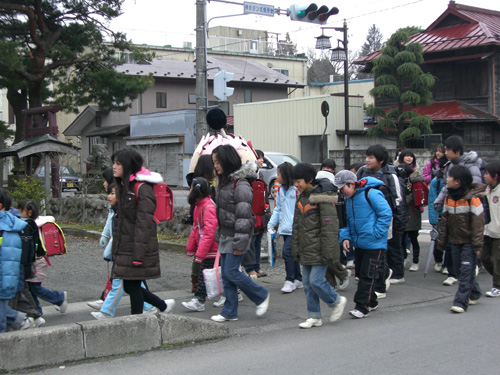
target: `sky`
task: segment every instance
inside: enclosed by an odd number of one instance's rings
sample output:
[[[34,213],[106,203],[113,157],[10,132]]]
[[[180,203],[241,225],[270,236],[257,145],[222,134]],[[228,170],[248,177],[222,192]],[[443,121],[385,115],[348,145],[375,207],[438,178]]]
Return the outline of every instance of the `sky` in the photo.
[[[385,41],[399,28],[407,26],[419,26],[425,29],[447,9],[449,0],[363,0],[331,1],[316,2],[316,4],[339,8],[339,14],[330,17],[326,25],[294,21],[285,15],[276,15],[272,17],[252,15],[245,15],[209,20],[209,27],[226,26],[263,30],[280,34],[279,39],[284,39],[288,32],[292,41],[296,43],[299,53],[307,53],[308,49],[314,48],[317,36],[321,35],[321,26],[332,27],[342,27],[344,19],[347,19],[349,51],[354,52],[359,50],[365,41],[369,27],[374,24],[379,28]],[[125,0],[123,7],[123,14],[109,24],[112,30],[126,33],[128,38],[137,44],[144,44],[162,46],[182,47],[184,42],[191,42],[195,47],[196,7],[196,0]],[[207,3],[207,21],[213,17],[242,14],[244,6],[211,1]],[[500,11],[500,0],[456,0],[460,4]],[[293,4],[305,5],[309,2],[273,0],[257,0],[251,2],[272,5],[276,8],[287,9]],[[336,39],[342,39],[342,33],[334,30],[325,30],[325,35],[332,36],[332,46]],[[232,2],[243,3],[239,0],[232,0]]]

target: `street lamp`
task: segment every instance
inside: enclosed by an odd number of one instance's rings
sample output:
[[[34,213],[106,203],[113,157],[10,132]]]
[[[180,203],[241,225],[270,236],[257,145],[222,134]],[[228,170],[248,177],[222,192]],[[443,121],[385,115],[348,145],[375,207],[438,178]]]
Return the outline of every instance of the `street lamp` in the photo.
[[[343,40],[338,40],[338,44],[337,48],[331,49],[331,56],[330,60],[334,62],[344,62],[344,89],[345,133],[344,163],[344,169],[348,169],[350,165],[350,152],[349,129],[349,88],[348,84],[349,80],[348,75],[348,51],[347,28],[346,20],[345,19],[342,28],[334,27],[322,27],[322,34],[320,37],[316,37],[317,40],[316,45],[316,49],[327,49],[331,48],[329,37],[324,35],[324,29],[333,29],[336,31],[343,32]],[[343,47],[339,47],[341,43]],[[327,45],[328,41],[328,47],[324,47]]]

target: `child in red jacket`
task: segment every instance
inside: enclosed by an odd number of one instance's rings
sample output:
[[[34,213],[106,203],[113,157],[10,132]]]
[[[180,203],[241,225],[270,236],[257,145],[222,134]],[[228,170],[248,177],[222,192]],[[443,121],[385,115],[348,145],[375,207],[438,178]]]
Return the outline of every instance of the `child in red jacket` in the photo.
[[[212,190],[209,182],[205,178],[197,177],[193,179],[188,199],[190,205],[195,204],[193,216],[194,221],[193,226],[187,246],[187,256],[195,256],[195,262],[201,263],[201,266],[198,278],[198,284],[195,296],[190,302],[181,302],[185,308],[195,311],[204,311],[207,294],[203,277],[203,270],[213,268],[218,249],[218,245],[215,241],[215,231],[217,227],[216,209],[215,204],[210,195]]]

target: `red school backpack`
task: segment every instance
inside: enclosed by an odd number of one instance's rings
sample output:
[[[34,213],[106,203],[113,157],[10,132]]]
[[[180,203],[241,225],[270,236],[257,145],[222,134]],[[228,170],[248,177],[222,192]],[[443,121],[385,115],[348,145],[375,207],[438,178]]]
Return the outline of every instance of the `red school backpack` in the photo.
[[[67,253],[66,242],[62,229],[54,222],[50,221],[45,223],[39,227],[39,232],[40,242],[47,256],[59,255]]]
[[[420,207],[427,206],[428,204],[428,195],[429,191],[428,187],[426,183],[422,181],[420,181],[412,183],[414,199],[414,203],[415,207]]]
[[[264,222],[263,217],[266,213],[269,208],[269,201],[267,185],[263,180],[259,179],[254,179],[256,180],[249,181],[253,191],[252,212],[256,219],[256,223],[254,228],[257,229],[264,227]],[[235,189],[239,180],[235,180],[234,187]]]
[[[168,185],[164,183],[155,183],[157,184],[152,184],[156,201],[156,208],[154,214],[154,220],[157,224],[164,221],[171,220],[173,217],[173,195],[172,191]],[[139,182],[135,184],[134,192],[135,192],[136,199],[138,202],[138,191],[143,182]]]

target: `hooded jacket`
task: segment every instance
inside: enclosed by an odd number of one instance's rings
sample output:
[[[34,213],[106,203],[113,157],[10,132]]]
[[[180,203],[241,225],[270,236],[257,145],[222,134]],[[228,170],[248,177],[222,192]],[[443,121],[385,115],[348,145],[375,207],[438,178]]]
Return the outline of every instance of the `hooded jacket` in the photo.
[[[0,231],[3,231],[2,238],[2,243],[0,247],[0,299],[5,300],[13,298],[17,292],[20,275],[20,263],[22,248],[21,238],[19,234],[28,224],[24,221],[15,217],[11,213],[4,211],[0,211]]]
[[[447,194],[444,205],[437,245],[438,250],[444,251],[448,242],[452,244],[471,244],[475,251],[481,250],[483,246],[484,216],[484,211],[480,196],[484,194],[486,185],[479,183],[473,183],[470,187],[464,194],[462,198],[455,201]]]
[[[287,190],[281,185],[276,200],[276,206],[273,211],[268,226],[268,231],[274,231],[275,226],[279,223],[278,232],[281,235],[292,235],[293,220],[296,202],[298,193],[295,186],[291,185]]]
[[[492,238],[496,239],[500,238],[500,184],[498,184],[494,187],[488,186],[487,190],[487,194],[491,219],[491,220],[485,227],[484,234]]]
[[[195,256],[195,262],[200,263],[205,259],[210,258],[216,258],[218,247],[217,242],[215,242],[215,234],[217,226],[216,210],[214,201],[209,197],[206,197],[196,203],[193,216],[193,228],[190,234],[187,246],[187,256]]]
[[[250,239],[254,233],[255,219],[252,213],[253,191],[248,179],[252,180],[257,178],[256,167],[256,163],[244,163],[241,168],[230,175],[228,181],[222,186],[219,181],[217,188],[216,201],[216,212],[218,225],[215,238],[216,242],[220,242],[220,234],[233,238],[231,248],[218,246],[221,253],[228,251],[246,251],[250,243]]]
[[[372,177],[366,177],[359,181],[360,187],[357,188],[354,196],[345,200],[347,216],[347,227],[340,229],[340,244],[345,240],[349,240],[354,247],[366,250],[378,250],[387,248],[387,237],[392,218],[392,211],[382,192],[374,187],[383,185],[383,182]],[[366,192],[368,188],[368,196],[370,203],[366,199]]]
[[[129,190],[125,191],[123,186],[118,190],[117,199],[117,211],[116,222],[113,232],[112,252],[114,261],[112,271],[112,277],[125,280],[141,280],[157,278],[161,277],[157,230],[157,226],[153,219],[156,203],[155,195],[151,184],[160,183],[163,179],[160,174],[143,169],[135,176],[131,176],[132,180],[129,185]],[[135,192],[135,185],[139,182],[146,182],[139,187],[136,199]],[[139,266],[133,265],[133,261],[142,262]]]
[[[314,186],[299,195],[295,209],[293,221],[293,228],[291,253],[294,260],[299,262],[303,265],[326,265],[331,264],[339,260],[340,254],[340,247],[338,241],[338,225],[337,211],[335,205],[337,201],[337,194],[332,190],[322,190],[325,188],[324,184]]]

